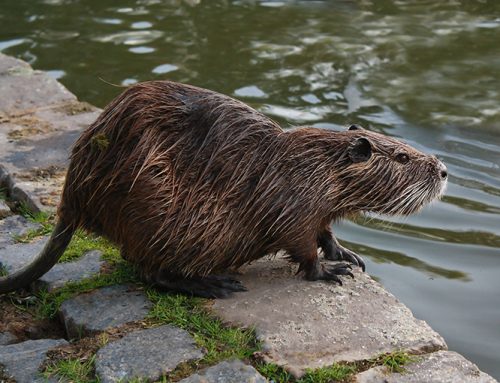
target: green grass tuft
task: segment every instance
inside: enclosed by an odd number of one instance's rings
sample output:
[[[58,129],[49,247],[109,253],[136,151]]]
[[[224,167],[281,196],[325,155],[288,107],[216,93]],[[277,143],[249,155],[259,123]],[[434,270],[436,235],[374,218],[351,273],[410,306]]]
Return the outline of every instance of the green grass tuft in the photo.
[[[46,212],[41,212],[35,213],[31,211],[27,208],[25,204],[22,204],[17,208],[19,213],[30,221],[42,225],[38,228],[29,230],[24,235],[20,236],[14,236],[13,239],[17,242],[27,243],[38,237],[50,234],[54,227],[54,223],[53,223],[55,216]]]
[[[294,380],[291,374],[286,371],[281,367],[275,364],[259,362],[254,366],[259,372],[261,374],[269,380],[275,383],[286,383]]]
[[[118,249],[112,243],[105,239],[96,235],[87,233],[82,230],[77,230],[74,235],[68,247],[58,262],[68,262],[73,261],[79,258],[87,252],[93,250],[100,250],[103,254],[104,259],[111,262],[116,262],[121,259]]]
[[[221,321],[211,316],[202,305],[206,301],[199,298],[188,297],[181,295],[162,293],[152,289],[147,289],[147,295],[154,305],[148,317],[158,324],[171,324],[184,329],[191,333],[199,346],[205,348],[207,352],[202,361],[206,364],[211,365],[228,358],[246,359],[251,357],[254,352],[258,350],[259,346],[253,329],[244,329],[225,327]]]
[[[86,361],[82,361],[78,359],[74,359],[62,360],[57,363],[46,368],[43,374],[45,378],[56,377],[62,381],[66,381],[76,383],[90,383],[99,382],[93,377],[95,357],[94,356]]]
[[[395,372],[400,373],[406,372],[404,366],[409,363],[416,361],[417,358],[403,351],[396,351],[396,352],[380,355],[374,362],[378,365],[384,365],[391,373]]]
[[[351,365],[338,364],[334,364],[330,366],[314,370],[307,370],[307,371],[304,377],[297,381],[297,383],[326,383],[338,381],[344,381],[351,377],[357,370],[355,366]]]

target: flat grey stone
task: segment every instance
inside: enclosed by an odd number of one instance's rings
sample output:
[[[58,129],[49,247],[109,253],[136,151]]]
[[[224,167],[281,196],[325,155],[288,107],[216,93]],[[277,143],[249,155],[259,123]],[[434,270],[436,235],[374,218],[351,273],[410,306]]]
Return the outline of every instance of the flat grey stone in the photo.
[[[0,74],[3,74],[7,72],[11,71],[15,68],[30,68],[30,65],[24,61],[15,58],[4,54],[0,53]]]
[[[216,300],[212,308],[225,322],[246,327],[255,327],[257,335],[263,344],[262,359],[282,366],[296,376],[301,376],[306,368],[317,368],[330,365],[335,362],[365,360],[383,353],[401,350],[420,352],[428,352],[447,348],[444,340],[423,321],[415,319],[410,310],[365,273],[354,269],[355,279],[344,277],[342,286],[323,281],[307,281],[295,275],[296,267],[279,256],[274,259],[262,259],[245,268],[245,274],[239,278],[248,289],[229,298]]]
[[[24,202],[33,210],[54,210],[58,203],[64,179],[70,149],[80,133],[96,119],[101,110],[88,104],[82,103],[60,83],[45,73],[33,70],[28,64],[10,57],[0,54],[0,93],[9,96],[0,98],[0,162],[11,175],[7,186],[12,199]],[[3,186],[2,175],[0,170],[0,186]]]
[[[84,129],[96,119],[99,113],[98,109],[86,109],[81,113],[73,114],[71,107],[77,107],[81,104],[76,101],[63,107],[58,106],[45,109],[38,109],[31,113],[17,117],[6,118],[2,123],[0,118],[0,162],[10,175],[10,181],[9,192],[12,199],[22,201],[35,210],[54,210],[58,204],[65,177],[71,147]],[[13,134],[20,137],[12,139]]]
[[[0,346],[7,345],[11,344],[16,342],[17,339],[12,333],[8,332],[0,332]]]
[[[62,303],[60,310],[60,316],[65,326],[67,334],[69,339],[79,338],[84,335],[98,332],[130,322],[140,320],[146,317],[152,305],[142,291],[135,291],[124,285],[116,285],[95,290],[89,293],[81,294]]]
[[[0,221],[0,250],[8,245],[12,245],[16,243],[13,237],[25,235],[28,231],[36,229],[40,227],[40,224],[32,222],[22,216],[18,215],[13,215],[1,220]],[[2,255],[0,255],[0,263],[2,259]]]
[[[466,383],[497,383],[497,381],[490,376],[480,371],[477,366],[472,363],[456,352],[446,351],[439,351],[431,354],[419,356],[416,362],[406,365],[404,373],[389,373],[386,368],[382,367],[373,368],[357,375],[355,382],[360,383]]]
[[[101,268],[104,263],[101,259],[102,252],[95,250],[87,253],[84,256],[73,262],[58,263],[48,272],[32,284],[32,290],[36,291],[43,289],[50,291],[63,286],[68,282],[76,282],[86,278],[88,278],[99,273]]]
[[[15,379],[17,383],[47,382],[40,374],[39,370],[46,357],[47,351],[58,346],[68,344],[64,339],[43,339],[41,340],[31,340],[20,343],[4,346],[0,346],[0,364],[4,366],[5,370],[5,374]]]
[[[14,59],[0,53],[0,94],[9,96],[0,98],[0,111],[9,111],[39,107],[48,105],[75,100],[77,98],[61,84],[47,74],[42,72],[33,70],[29,65],[19,60]]]
[[[267,383],[267,380],[256,370],[251,366],[245,364],[238,360],[234,360],[230,361],[224,361],[214,366],[199,372],[180,381],[180,383]]]
[[[13,214],[11,210],[4,200],[0,199],[0,219],[6,218],[7,217]]]
[[[119,382],[125,382],[135,378],[147,379],[153,381],[176,368],[181,363],[203,358],[203,352],[196,346],[193,338],[184,330],[168,325],[133,332],[114,342],[110,343],[98,351],[96,358],[96,373],[102,383]]]
[[[17,243],[5,246],[0,252],[0,264],[8,270],[9,274],[27,265],[40,253],[49,237],[43,237],[30,243]]]

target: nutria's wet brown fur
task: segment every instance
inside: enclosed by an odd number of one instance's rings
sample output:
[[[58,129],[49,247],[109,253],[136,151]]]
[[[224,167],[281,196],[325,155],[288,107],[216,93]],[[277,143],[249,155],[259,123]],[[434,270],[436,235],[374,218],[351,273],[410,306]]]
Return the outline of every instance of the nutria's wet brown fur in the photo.
[[[63,251],[74,230],[79,227],[106,236],[121,247],[123,256],[137,266],[145,280],[165,288],[205,296],[221,296],[244,288],[235,280],[215,275],[282,249],[287,251],[292,261],[297,263],[308,279],[327,279],[340,282],[338,275],[350,275],[348,264],[322,266],[317,259],[318,245],[329,259],[343,259],[365,268],[360,257],[339,245],[330,230],[330,223],[353,213],[372,211],[385,214],[411,214],[442,193],[446,177],[446,168],[435,157],[424,154],[395,139],[354,126],[341,132],[305,127],[284,131],[273,121],[239,101],[211,91],[173,82],[157,81],[139,84],[129,88],[108,105],[97,121],[84,132],[74,146],[59,211],[59,224],[41,257],[35,271],[31,268],[28,280],[24,270],[0,282],[0,293],[27,283],[52,266]]]

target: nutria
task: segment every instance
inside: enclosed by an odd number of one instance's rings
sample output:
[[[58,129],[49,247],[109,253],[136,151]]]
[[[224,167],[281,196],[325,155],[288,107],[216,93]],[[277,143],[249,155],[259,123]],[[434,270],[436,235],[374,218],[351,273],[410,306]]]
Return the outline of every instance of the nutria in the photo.
[[[323,264],[318,261],[318,246],[322,249],[327,259],[344,260],[365,269],[361,257],[340,245],[330,230],[331,222],[356,213],[365,212],[406,215],[417,211],[442,193],[447,179],[446,167],[433,156],[426,155],[397,140],[353,125],[343,132],[307,127],[301,127],[285,131],[270,119],[241,102],[209,90],[167,81],[154,81],[135,85],[127,89],[106,107],[100,116],[79,138],[73,149],[58,214],[58,222],[50,239],[37,259],[25,268],[0,280],[0,294],[25,286],[48,271],[63,253],[76,229],[80,228],[105,236],[118,245],[124,258],[135,264],[144,280],[161,288],[206,297],[222,297],[245,288],[235,279],[218,274],[283,249],[309,280],[331,280],[341,284],[340,275],[351,275],[349,263]]]

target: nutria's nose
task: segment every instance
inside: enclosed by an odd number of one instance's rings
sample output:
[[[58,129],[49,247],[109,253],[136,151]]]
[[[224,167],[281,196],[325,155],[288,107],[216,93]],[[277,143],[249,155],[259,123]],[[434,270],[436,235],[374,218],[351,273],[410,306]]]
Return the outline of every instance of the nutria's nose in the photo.
[[[442,180],[446,180],[446,179],[448,175],[447,169],[445,165],[440,161],[438,161],[438,168],[439,174]]]

